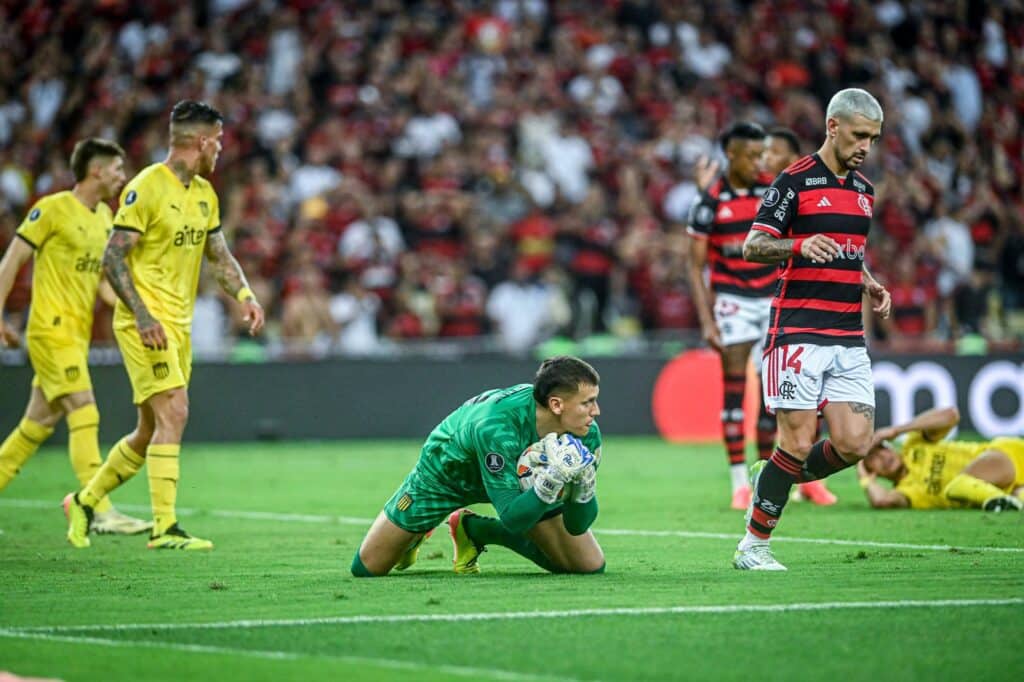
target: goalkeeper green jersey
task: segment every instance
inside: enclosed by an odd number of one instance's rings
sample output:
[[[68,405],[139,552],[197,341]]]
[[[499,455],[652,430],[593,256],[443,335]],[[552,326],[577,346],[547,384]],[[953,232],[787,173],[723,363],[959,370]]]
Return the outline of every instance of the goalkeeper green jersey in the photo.
[[[543,435],[537,433],[536,408],[532,384],[520,384],[508,388],[488,390],[470,399],[444,419],[429,435],[423,447],[415,469],[422,482],[463,499],[465,504],[502,501],[521,492],[515,466],[519,456]],[[594,453],[601,447],[600,431],[595,420],[582,442]]]

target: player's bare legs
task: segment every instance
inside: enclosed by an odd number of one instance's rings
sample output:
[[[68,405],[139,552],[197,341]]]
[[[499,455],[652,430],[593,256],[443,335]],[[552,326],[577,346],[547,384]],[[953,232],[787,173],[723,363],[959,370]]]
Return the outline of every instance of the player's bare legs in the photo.
[[[358,577],[383,576],[396,566],[408,549],[417,543],[424,537],[425,533],[413,533],[400,528],[387,518],[385,512],[381,511],[364,538],[356,555],[357,562],[353,560],[352,573]]]
[[[990,449],[983,452],[965,467],[962,473],[968,474],[974,477],[1004,489],[1013,484],[1016,476],[1016,469],[1011,459],[1003,452],[997,449]]]
[[[1019,510],[1024,508],[1024,504],[1014,490],[1012,495],[1006,492],[1015,482],[1017,473],[1014,463],[1007,454],[996,448],[990,448],[981,453],[965,467],[963,471],[952,479],[943,490],[943,494],[948,500],[989,511]]]
[[[817,415],[815,410],[802,410],[778,409],[776,412],[779,447],[800,461],[806,461],[814,444],[817,433]]]
[[[828,403],[822,411],[829,428],[830,440],[837,453],[849,464],[854,464],[866,456],[870,448],[874,427],[875,407],[863,403],[849,402]]]
[[[124,438],[126,443],[134,452],[140,453],[144,453],[152,440],[156,426],[155,417],[152,409],[148,403],[137,406],[137,425],[134,431]]]
[[[569,534],[565,527],[562,514],[540,522],[528,531],[527,535],[561,571],[572,573],[599,573],[605,566],[605,558],[602,550],[591,531],[576,536]]]
[[[182,387],[168,390],[152,396],[143,404],[152,411],[155,426],[150,444],[171,444],[180,445],[188,417],[189,404],[186,390]]]
[[[724,397],[721,417],[724,441],[729,462],[732,488],[732,509],[745,509],[749,503],[751,492],[746,466],[743,404],[746,387],[747,365],[754,341],[723,346],[720,353],[723,376]]]

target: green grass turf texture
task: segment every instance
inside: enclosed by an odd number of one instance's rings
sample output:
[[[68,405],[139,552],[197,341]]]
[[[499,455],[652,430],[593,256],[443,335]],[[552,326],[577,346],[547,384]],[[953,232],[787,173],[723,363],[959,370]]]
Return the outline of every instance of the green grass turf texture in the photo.
[[[78,551],[66,544],[59,502],[74,483],[64,450],[49,447],[38,454],[0,497],[0,670],[86,681],[153,680],[476,680],[907,679],[1022,679],[1024,672],[1024,604],[968,606],[872,607],[779,612],[643,613],[448,621],[365,622],[93,630],[66,629],[76,625],[220,623],[241,620],[293,620],[355,616],[449,614],[805,603],[1024,598],[1024,554],[958,547],[1024,548],[1024,513],[871,511],[849,470],[831,480],[841,502],[830,509],[790,503],[774,542],[778,558],[791,569],[781,575],[735,571],[729,562],[743,526],[742,513],[728,509],[728,473],[720,444],[672,445],[653,438],[607,437],[598,490],[601,512],[594,529],[607,555],[607,574],[600,576],[552,576],[499,546],[481,556],[482,575],[458,577],[450,572],[451,548],[445,525],[424,545],[419,561],[408,573],[362,581],[349,576],[350,560],[371,520],[417,458],[419,444],[413,441],[184,445],[178,503],[184,528],[217,544],[213,553],[149,552],[144,537],[93,537],[93,548]],[[122,509],[145,516],[149,496],[144,472],[113,496]],[[796,542],[795,537],[954,546],[955,550]],[[726,533],[728,538],[601,533],[602,529]],[[224,512],[262,512],[315,518],[236,516]],[[64,627],[32,633],[21,628]]]

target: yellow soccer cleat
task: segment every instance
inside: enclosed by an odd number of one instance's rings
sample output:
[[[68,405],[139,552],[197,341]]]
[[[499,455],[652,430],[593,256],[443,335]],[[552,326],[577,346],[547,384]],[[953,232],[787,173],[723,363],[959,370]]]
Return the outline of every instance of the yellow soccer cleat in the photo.
[[[63,500],[63,508],[68,524],[67,538],[70,544],[77,548],[87,548],[91,545],[88,535],[91,521],[93,514],[91,507],[79,504],[76,493],[69,493]]]
[[[153,525],[153,521],[147,521],[126,515],[113,508],[105,512],[94,512],[90,526],[90,532],[97,534],[132,535],[140,534],[144,532],[151,532]]]
[[[147,544],[147,548],[152,549],[202,550],[212,550],[214,545],[211,541],[191,536],[174,523],[161,534],[152,536]]]
[[[476,561],[484,549],[477,546],[469,537],[464,526],[464,518],[475,513],[465,508],[456,511],[449,515],[448,520],[449,529],[454,548],[453,553],[453,569],[456,574],[476,574],[481,571]]]
[[[405,552],[395,566],[395,570],[403,571],[409,568],[417,561],[419,549],[426,539],[432,535],[433,529],[424,534],[413,544]]]

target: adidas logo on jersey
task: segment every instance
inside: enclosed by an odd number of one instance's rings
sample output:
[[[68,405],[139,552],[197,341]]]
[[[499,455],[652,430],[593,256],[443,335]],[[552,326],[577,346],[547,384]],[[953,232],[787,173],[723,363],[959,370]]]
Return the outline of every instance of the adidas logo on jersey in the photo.
[[[829,201],[827,197],[823,196],[819,201],[817,205],[819,207],[831,207],[832,205],[830,201]]]
[[[718,220],[726,220],[730,219],[734,217],[732,210],[727,206],[723,206],[719,211],[717,216]]]

